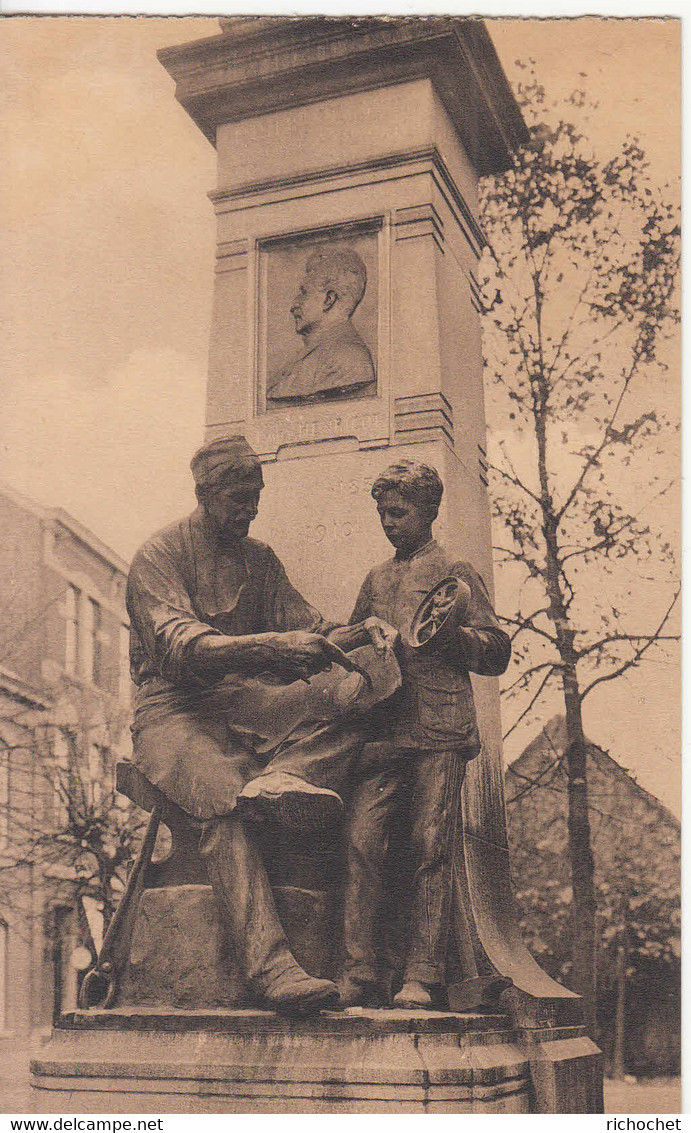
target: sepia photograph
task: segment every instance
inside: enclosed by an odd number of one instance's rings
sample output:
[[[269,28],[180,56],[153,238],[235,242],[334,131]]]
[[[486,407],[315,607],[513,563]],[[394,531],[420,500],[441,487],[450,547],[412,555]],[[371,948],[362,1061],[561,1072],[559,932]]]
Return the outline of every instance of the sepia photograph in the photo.
[[[143,1115],[131,1128],[165,1129],[168,1115],[654,1115],[672,1129],[681,1110],[681,336],[680,320],[681,20],[673,16],[542,18],[526,15],[0,15],[2,378],[0,465],[0,1106],[4,1114]]]

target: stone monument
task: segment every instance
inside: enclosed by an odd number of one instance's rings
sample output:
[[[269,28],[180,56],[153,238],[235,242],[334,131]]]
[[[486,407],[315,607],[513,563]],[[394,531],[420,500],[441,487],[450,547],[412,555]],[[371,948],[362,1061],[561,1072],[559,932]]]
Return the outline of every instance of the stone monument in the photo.
[[[211,195],[219,223],[207,401],[207,440],[241,433],[261,459],[267,492],[253,533],[273,546],[307,599],[333,619],[347,620],[364,573],[387,555],[368,491],[383,467],[406,458],[436,467],[446,487],[437,525],[440,539],[458,558],[471,561],[491,588],[492,570],[476,263],[484,242],[477,220],[477,177],[506,168],[527,133],[482,20],[453,18],[222,18],[221,34],[158,53],[175,82],[177,99],[218,151],[218,185]],[[601,1054],[584,1032],[579,998],[550,979],[529,956],[518,934],[510,886],[496,680],[482,676],[473,681],[484,747],[468,769],[463,790],[463,834],[454,851],[454,895],[464,923],[457,926],[456,946],[464,979],[501,975],[514,984],[493,1010],[468,1011],[450,987],[450,1012],[417,1012],[359,1009],[295,1021],[245,1007],[232,962],[221,988],[216,977],[227,963],[202,872],[190,864],[189,829],[177,828],[178,847],[168,863],[150,865],[122,918],[131,917],[134,938],[119,1002],[73,1012],[56,1028],[48,1048],[32,1065],[34,1086],[53,1092],[44,1108],[93,1109],[96,1089],[101,1109],[129,1108],[190,1112],[602,1112]],[[165,884],[189,886],[203,929],[209,998],[202,1004],[189,997],[180,971],[162,987],[135,922],[156,867]],[[271,877],[278,910],[292,921],[294,954],[321,976],[312,933],[300,939],[297,891],[328,901],[329,848],[316,846],[297,883],[284,872]],[[122,783],[152,813],[151,844],[161,817],[174,830],[179,818],[142,784]],[[187,971],[203,958],[188,940]],[[170,926],[160,900],[148,917]],[[294,845],[276,857],[286,863],[301,858]]]

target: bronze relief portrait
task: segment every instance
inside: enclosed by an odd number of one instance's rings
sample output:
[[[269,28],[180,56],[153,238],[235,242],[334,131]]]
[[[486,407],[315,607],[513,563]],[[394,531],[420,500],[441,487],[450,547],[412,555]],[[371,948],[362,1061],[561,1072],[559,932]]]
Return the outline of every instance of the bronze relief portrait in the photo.
[[[360,233],[353,237],[271,247],[265,251],[264,272],[265,383],[267,411],[289,407],[375,395],[377,391],[377,246],[375,233]]]

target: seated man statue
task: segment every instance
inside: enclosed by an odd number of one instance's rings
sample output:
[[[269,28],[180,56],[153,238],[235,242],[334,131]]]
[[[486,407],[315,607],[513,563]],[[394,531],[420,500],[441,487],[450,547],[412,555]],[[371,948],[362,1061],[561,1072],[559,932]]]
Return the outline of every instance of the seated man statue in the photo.
[[[402,686],[379,714],[373,709],[373,735],[379,754],[368,775],[362,765],[347,819],[347,861],[344,917],[345,971],[341,987],[341,1006],[381,1006],[384,998],[377,926],[384,898],[385,859],[389,837],[403,812],[407,817],[407,838],[412,857],[413,874],[403,984],[392,1002],[397,1007],[424,1009],[445,1006],[445,972],[452,886],[451,869],[465,765],[481,750],[469,672],[498,676],[507,668],[511,643],[497,622],[482,579],[469,563],[455,559],[431,537],[444,487],[434,467],[405,460],[388,468],[373,484],[372,491],[385,534],[396,550],[395,556],[367,574],[354,609],[352,623],[376,614],[401,633],[396,650],[402,674]],[[414,615],[426,594],[447,575],[461,579],[467,607],[451,642],[429,651],[414,649],[408,640]]]
[[[242,436],[210,442],[196,453],[191,463],[199,505],[193,514],[156,534],[135,554],[128,579],[127,606],[131,621],[131,671],[137,688],[133,726],[134,761],[139,770],[173,802],[203,824],[200,847],[234,949],[254,995],[268,1008],[290,1011],[315,1011],[337,1001],[335,984],[306,974],[293,957],[278,917],[261,854],[252,837],[252,822],[270,819],[306,832],[322,829],[343,815],[338,791],[361,744],[360,718],[353,706],[363,686],[363,678],[341,668],[327,673],[334,656],[333,638],[349,649],[371,642],[384,658],[391,629],[371,619],[366,627],[330,627],[293,587],[272,548],[246,536],[256,514],[263,482],[260,462]]]

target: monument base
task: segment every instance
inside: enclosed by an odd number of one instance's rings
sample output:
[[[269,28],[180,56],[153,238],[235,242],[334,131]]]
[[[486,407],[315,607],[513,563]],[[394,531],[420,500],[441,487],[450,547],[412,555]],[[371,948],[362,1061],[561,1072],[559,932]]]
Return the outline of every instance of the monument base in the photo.
[[[529,1057],[516,1046],[508,1018],[502,1014],[422,1012],[354,1009],[323,1014],[308,1020],[290,1020],[260,1010],[168,1011],[159,1008],[76,1011],[65,1016],[31,1064],[31,1079],[36,1095],[35,1112],[250,1113],[526,1113],[532,1111]]]

